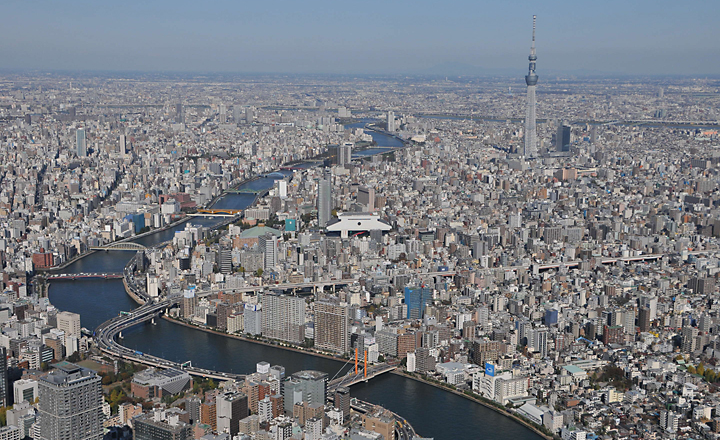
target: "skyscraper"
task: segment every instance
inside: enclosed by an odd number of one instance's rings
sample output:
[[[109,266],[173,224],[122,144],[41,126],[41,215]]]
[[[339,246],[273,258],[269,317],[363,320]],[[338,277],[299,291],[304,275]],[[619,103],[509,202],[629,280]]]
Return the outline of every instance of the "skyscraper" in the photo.
[[[426,305],[432,301],[432,292],[430,288],[422,286],[423,287],[405,287],[404,291],[405,297],[405,302],[407,305],[407,319],[419,319],[423,318]]]
[[[396,131],[395,130],[395,116],[393,111],[388,111],[387,116],[387,131],[392,132]]]
[[[331,207],[332,197],[330,176],[326,176],[318,182],[318,221],[319,227],[323,228],[326,227],[330,219],[331,213]]]
[[[350,142],[346,142],[338,148],[338,165],[343,166],[347,164],[351,163],[351,159],[352,149],[353,144]]]
[[[535,23],[536,17],[534,14],[533,19],[533,29],[531,51],[529,58],[529,71],[525,78],[527,86],[527,107],[525,123],[525,127],[524,150],[523,154],[526,158],[537,157],[537,142],[536,119],[536,85],[539,77],[535,74],[536,61],[537,59],[535,47]]]
[[[183,108],[182,103],[176,103],[176,107],[175,111],[176,115],[176,123],[182,123],[184,122],[183,117]]]
[[[571,135],[571,127],[560,122],[556,134],[556,152],[565,152],[570,151]]]
[[[258,237],[258,244],[259,250],[263,252],[264,258],[263,270],[265,271],[274,269],[278,262],[278,238],[270,232]]]
[[[100,440],[103,435],[103,427],[101,422],[102,412],[102,391],[100,377],[90,370],[84,369],[72,364],[52,370],[46,377],[39,379],[39,420],[40,434],[39,439],[46,440],[66,439],[71,440]]]
[[[127,140],[126,135],[122,134],[124,135],[120,135],[119,140],[119,145],[118,149],[119,153],[124,154],[122,155],[126,154],[127,150]]]
[[[87,157],[86,134],[84,128],[79,128],[76,132],[76,151],[78,157]]]

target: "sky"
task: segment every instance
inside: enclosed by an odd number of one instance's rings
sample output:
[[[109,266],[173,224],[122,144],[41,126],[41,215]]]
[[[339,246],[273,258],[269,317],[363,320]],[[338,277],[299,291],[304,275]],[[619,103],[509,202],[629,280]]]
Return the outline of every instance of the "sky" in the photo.
[[[537,14],[537,74],[582,73],[610,73],[640,75],[716,75],[720,73],[720,27],[715,23],[720,13],[719,0],[599,0],[493,1],[471,0],[415,1],[396,0],[351,2],[315,0],[194,0],[122,0],[1,0],[0,5],[0,69],[225,72],[250,73],[445,74],[470,71],[480,73],[526,73],[533,14]]]

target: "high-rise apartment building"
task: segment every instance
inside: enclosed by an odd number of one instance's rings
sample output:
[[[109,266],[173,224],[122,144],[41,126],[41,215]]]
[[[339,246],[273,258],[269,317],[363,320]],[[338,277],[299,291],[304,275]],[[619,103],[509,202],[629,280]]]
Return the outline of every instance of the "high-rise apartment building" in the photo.
[[[315,326],[314,335],[316,348],[327,350],[336,351],[340,353],[347,353],[350,348],[349,319],[349,309],[348,304],[323,301],[319,301],[314,303],[314,322]]]
[[[127,140],[126,135],[122,134],[121,136],[120,134],[119,141],[118,152],[124,155],[127,151]]]
[[[343,166],[347,164],[351,163],[352,147],[354,143],[348,142],[342,143],[342,145],[338,147],[338,154],[337,161],[338,165]]]
[[[0,347],[0,403],[4,406],[8,406],[10,403],[10,394],[8,374],[8,370],[7,349],[4,347]],[[37,392],[35,395],[37,396]]]
[[[389,132],[393,132],[396,130],[395,121],[395,116],[393,111],[388,111],[387,116],[387,131]]]
[[[331,214],[332,195],[331,178],[328,174],[318,182],[318,223],[319,227],[324,228],[330,220]]]
[[[275,339],[298,343],[304,342],[305,307],[305,301],[302,297],[289,296],[271,293],[262,295],[262,334],[267,337]]]
[[[84,128],[79,128],[76,132],[76,152],[78,157],[86,157],[87,155],[86,133]]]
[[[40,440],[98,440],[103,437],[102,414],[102,390],[100,377],[91,371],[72,364],[57,368],[39,380],[39,405],[38,410]]]

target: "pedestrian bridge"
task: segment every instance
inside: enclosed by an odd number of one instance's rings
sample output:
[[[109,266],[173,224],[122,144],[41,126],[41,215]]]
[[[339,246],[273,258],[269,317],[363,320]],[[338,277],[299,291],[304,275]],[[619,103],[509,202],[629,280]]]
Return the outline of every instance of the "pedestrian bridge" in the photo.
[[[119,250],[126,251],[130,250],[135,251],[146,250],[146,247],[140,244],[132,242],[120,242],[118,243],[112,243],[104,246],[100,246],[90,247],[91,250],[103,250],[107,251],[114,250]]]

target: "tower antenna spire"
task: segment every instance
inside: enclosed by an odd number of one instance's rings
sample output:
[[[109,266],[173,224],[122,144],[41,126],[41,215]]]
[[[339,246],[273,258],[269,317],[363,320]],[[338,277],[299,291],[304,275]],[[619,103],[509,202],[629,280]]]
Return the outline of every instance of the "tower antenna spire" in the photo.
[[[532,43],[531,48],[534,54],[535,48],[535,40],[536,22],[536,15],[533,15],[533,26],[532,39]]]
[[[533,43],[535,42],[535,38],[536,24],[536,15],[533,15],[533,34],[532,39]]]

